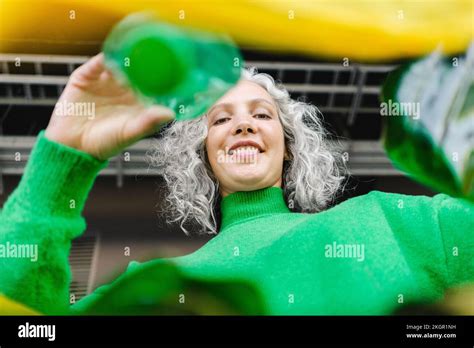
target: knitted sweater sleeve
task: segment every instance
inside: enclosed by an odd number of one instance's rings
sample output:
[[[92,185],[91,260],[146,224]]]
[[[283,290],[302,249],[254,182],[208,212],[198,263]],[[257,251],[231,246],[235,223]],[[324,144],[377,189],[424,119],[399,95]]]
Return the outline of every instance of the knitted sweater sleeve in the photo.
[[[474,282],[474,203],[468,201],[464,199],[452,198],[443,194],[439,194],[433,198],[433,203],[436,209],[439,227],[443,243],[448,273],[448,280],[450,287],[469,282]]]
[[[385,218],[390,223],[398,241],[402,245],[405,253],[411,253],[412,259],[416,259],[423,268],[433,274],[437,274],[447,288],[456,286],[465,283],[474,282],[474,203],[462,198],[456,198],[443,194],[438,194],[431,198],[423,196],[409,196],[398,194],[388,194],[373,191],[369,195],[377,200],[383,211]]]
[[[101,161],[88,154],[50,140],[45,137],[44,130],[39,133],[19,185],[9,197],[0,212],[0,292],[12,299],[45,314],[61,314],[69,309],[69,288],[71,277],[68,259],[72,240],[82,234],[86,226],[82,211],[89,192],[99,171],[107,165],[109,161]]]

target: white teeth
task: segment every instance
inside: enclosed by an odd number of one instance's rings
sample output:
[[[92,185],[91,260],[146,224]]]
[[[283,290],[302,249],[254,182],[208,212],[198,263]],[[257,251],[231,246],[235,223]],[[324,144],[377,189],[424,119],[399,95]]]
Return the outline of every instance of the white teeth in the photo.
[[[253,146],[243,146],[241,147],[236,148],[238,149],[231,150],[229,151],[229,155],[231,155],[235,152],[237,152],[237,154],[239,154],[243,152],[259,152],[259,149]]]

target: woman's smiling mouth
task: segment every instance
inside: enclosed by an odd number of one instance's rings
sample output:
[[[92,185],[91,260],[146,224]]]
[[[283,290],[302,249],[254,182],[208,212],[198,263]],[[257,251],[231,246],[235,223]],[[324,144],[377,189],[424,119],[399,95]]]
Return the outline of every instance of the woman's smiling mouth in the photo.
[[[255,155],[261,152],[259,149],[253,146],[243,146],[235,149],[230,149],[228,152],[229,155],[233,155],[235,153],[239,155]]]
[[[252,146],[244,145],[246,146],[241,146],[232,148],[225,152],[227,160],[223,160],[227,163],[234,163],[241,164],[239,163],[248,164],[248,163],[255,164],[257,161],[258,155],[263,152],[259,148]]]

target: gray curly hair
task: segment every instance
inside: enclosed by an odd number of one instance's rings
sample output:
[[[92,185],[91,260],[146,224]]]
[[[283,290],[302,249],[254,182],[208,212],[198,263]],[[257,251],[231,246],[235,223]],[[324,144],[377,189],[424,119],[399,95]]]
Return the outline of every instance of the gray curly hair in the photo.
[[[339,154],[339,147],[329,142],[327,138],[327,132],[323,127],[318,107],[307,103],[291,99],[288,92],[281,83],[275,83],[273,77],[265,73],[258,73],[256,68],[242,69],[242,78],[256,83],[264,88],[274,100],[278,108],[279,118],[283,128],[286,147],[290,159],[284,162],[282,187],[289,210],[305,213],[314,213],[322,210],[332,201],[339,190],[346,174],[344,162]],[[168,191],[164,208],[161,212],[168,223],[178,223],[187,236],[189,232],[185,225],[189,223],[195,223],[202,228],[198,233],[217,234],[218,224],[216,216],[219,212],[219,183],[212,171],[207,155],[205,144],[207,133],[207,121],[205,116],[193,120],[173,122],[163,131],[162,137],[155,140],[153,148],[147,153],[150,165],[160,169]]]

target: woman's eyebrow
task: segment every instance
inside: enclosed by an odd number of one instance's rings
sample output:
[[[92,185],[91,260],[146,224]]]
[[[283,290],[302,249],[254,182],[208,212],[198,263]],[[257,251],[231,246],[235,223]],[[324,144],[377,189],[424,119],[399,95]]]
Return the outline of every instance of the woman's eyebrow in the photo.
[[[257,99],[250,100],[250,101],[246,103],[252,106],[253,106],[260,103],[265,103],[272,106],[274,109],[275,107],[275,105],[269,101],[265,99],[261,98],[257,98]]]
[[[261,98],[257,98],[249,101],[247,101],[247,103],[249,106],[253,106],[260,103],[265,103],[271,105],[274,109],[275,107],[272,103],[265,99]],[[228,108],[233,107],[234,104],[230,103],[221,103],[211,107],[211,108],[207,113],[207,115],[211,115],[210,114],[214,109],[221,108]]]

